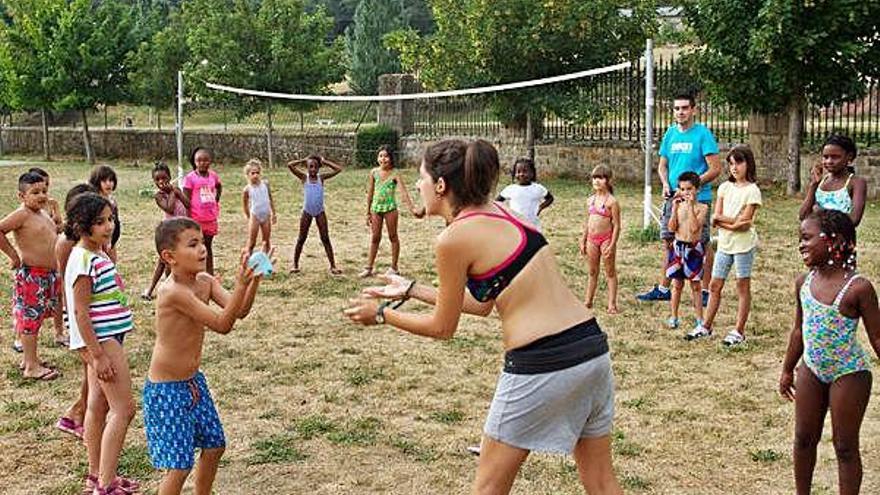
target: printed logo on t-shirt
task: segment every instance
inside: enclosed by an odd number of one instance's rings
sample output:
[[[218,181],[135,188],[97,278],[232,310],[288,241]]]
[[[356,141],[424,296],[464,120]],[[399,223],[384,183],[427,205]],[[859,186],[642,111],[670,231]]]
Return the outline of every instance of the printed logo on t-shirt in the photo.
[[[689,142],[677,142],[671,144],[670,151],[673,153],[691,153],[693,148],[693,143]]]
[[[213,188],[206,186],[202,186],[199,190],[200,203],[205,204],[215,203],[215,194]]]

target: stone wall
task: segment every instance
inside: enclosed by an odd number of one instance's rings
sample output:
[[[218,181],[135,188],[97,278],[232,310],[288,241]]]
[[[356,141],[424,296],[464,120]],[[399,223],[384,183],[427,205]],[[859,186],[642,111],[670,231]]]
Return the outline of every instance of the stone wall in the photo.
[[[138,130],[134,129],[118,130],[91,130],[93,148],[98,159],[135,159],[176,161],[177,153],[174,131]],[[212,149],[218,161],[244,161],[253,157],[268,161],[267,140],[265,134],[198,130],[185,132],[184,147],[185,153],[198,145]],[[314,152],[344,163],[351,163],[355,147],[355,136],[352,132],[344,134],[309,135],[273,134],[273,153],[276,165],[282,164],[298,153],[303,156]],[[2,128],[3,152],[9,154],[42,154],[42,131],[38,128]],[[82,129],[70,129],[52,128],[50,132],[50,151],[53,156],[84,156]]]
[[[637,143],[619,142],[597,142],[595,143],[560,144],[537,144],[535,148],[535,161],[540,177],[566,177],[584,179],[589,177],[593,167],[600,164],[608,165],[613,171],[617,181],[641,182],[644,174],[644,154]],[[403,137],[400,142],[400,161],[410,166],[415,166],[420,162],[422,154],[427,147],[441,140],[423,140],[412,137]],[[525,155],[522,142],[506,142],[502,140],[490,140],[498,150],[502,168],[508,173],[515,159]]]

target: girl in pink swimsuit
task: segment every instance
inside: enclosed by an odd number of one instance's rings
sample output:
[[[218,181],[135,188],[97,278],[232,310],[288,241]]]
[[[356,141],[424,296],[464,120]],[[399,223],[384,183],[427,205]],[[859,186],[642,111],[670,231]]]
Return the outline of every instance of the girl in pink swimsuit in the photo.
[[[588,198],[588,214],[580,244],[580,251],[588,260],[589,277],[585,297],[585,306],[592,308],[598,282],[600,260],[605,266],[605,272],[608,289],[608,298],[607,313],[618,314],[617,299],[618,285],[615,259],[620,230],[620,205],[613,195],[612,170],[604,165],[597,165],[591,173],[594,194]]]

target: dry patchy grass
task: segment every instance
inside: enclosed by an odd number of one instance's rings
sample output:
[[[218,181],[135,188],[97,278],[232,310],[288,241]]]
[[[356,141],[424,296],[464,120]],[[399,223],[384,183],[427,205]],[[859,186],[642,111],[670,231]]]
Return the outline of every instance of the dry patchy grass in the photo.
[[[284,269],[263,284],[252,314],[228,336],[208,336],[203,365],[223,419],[229,444],[216,484],[216,493],[423,493],[467,493],[477,463],[464,447],[477,443],[500,364],[501,348],[496,320],[465,317],[453,341],[433,342],[384,327],[361,328],[349,324],[340,314],[347,298],[365,284],[354,276],[364,264],[369,236],[363,223],[365,171],[347,170],[327,185],[327,207],[332,238],[344,277],[331,278],[317,234],[313,229],[304,252],[301,275],[288,275]],[[754,274],[754,304],[745,347],[723,350],[719,338],[689,344],[663,326],[666,304],[637,304],[632,296],[653,283],[658,272],[658,247],[624,236],[619,252],[622,316],[598,315],[611,340],[618,388],[614,443],[616,470],[627,492],[666,494],[791,494],[793,408],[774,393],[793,310],[792,282],[801,267],[796,251],[796,201],[769,190],[759,217],[760,249]],[[42,357],[60,366],[65,376],[51,383],[24,382],[15,368],[17,357],[8,350],[12,332],[1,332],[4,352],[0,372],[0,482],[3,493],[77,494],[85,467],[85,448],[51,426],[77,392],[80,375],[76,359],[70,352],[47,345],[52,332],[48,322],[43,331]],[[153,269],[152,229],[161,216],[152,201],[149,168],[117,164],[123,231],[120,268],[132,297],[137,330],[126,342],[138,403],[153,341],[152,305],[137,298]],[[581,294],[585,286],[585,263],[576,253],[587,191],[583,184],[561,180],[546,183],[558,200],[542,220],[571,288]],[[229,281],[246,231],[239,202],[244,181],[237,163],[218,168],[225,185],[220,233],[216,240],[216,264]],[[572,459],[533,454],[522,468],[513,493],[543,495],[580,492]],[[437,220],[417,221],[405,214],[401,219],[402,271],[421,280],[433,281],[432,238],[443,227]],[[268,172],[281,218],[273,233],[286,269],[297,229],[302,187],[284,170]],[[143,480],[150,492],[160,479],[147,460],[142,418],[139,413],[129,431],[121,471]],[[880,492],[880,419],[874,399],[862,429],[866,493]],[[877,280],[877,203],[871,203],[860,231],[862,272]],[[815,478],[817,494],[836,492],[836,469],[828,425],[821,445]],[[61,199],[69,186],[87,176],[89,168],[78,163],[49,164],[53,196]],[[620,188],[626,230],[640,223],[638,188]],[[0,183],[2,211],[15,208],[14,182],[22,167],[5,167]],[[736,296],[728,284],[718,323],[719,334],[733,323]],[[378,269],[387,268],[389,255],[387,240],[383,240]],[[413,184],[414,171],[404,172]],[[1,311],[8,322],[8,304]],[[9,282],[0,289],[8,296]]]

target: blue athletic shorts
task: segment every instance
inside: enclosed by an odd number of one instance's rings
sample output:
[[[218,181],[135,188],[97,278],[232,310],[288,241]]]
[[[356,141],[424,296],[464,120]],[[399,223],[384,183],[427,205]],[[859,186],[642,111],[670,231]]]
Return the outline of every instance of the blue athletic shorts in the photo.
[[[225,435],[204,376],[201,372],[197,372],[191,379],[180,381],[154,383],[147,379],[143,391],[143,403],[144,423],[150,457],[155,468],[164,469],[190,470],[194,466],[195,448],[204,449],[225,447]]]

